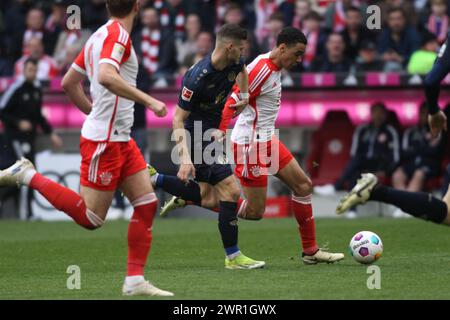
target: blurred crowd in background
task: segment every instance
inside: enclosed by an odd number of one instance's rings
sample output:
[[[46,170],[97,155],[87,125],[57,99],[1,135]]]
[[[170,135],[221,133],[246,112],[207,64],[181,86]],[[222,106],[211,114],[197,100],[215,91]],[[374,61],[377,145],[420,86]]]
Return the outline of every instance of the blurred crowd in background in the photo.
[[[425,74],[430,70],[440,45],[445,41],[449,28],[450,0],[388,0],[384,1],[344,0],[329,1],[313,0],[245,0],[241,1],[213,0],[140,0],[142,9],[132,35],[133,45],[139,57],[142,70],[155,86],[165,87],[169,80],[183,75],[188,68],[209,53],[214,46],[214,31],[224,23],[237,23],[247,28],[249,35],[244,52],[248,63],[259,54],[269,51],[274,45],[277,34],[285,26],[295,26],[304,31],[308,39],[308,47],[302,64],[292,71],[327,72],[359,72],[378,71],[407,72],[413,74]],[[39,60],[38,78],[43,80],[62,75],[70,65],[91,33],[106,22],[108,18],[104,0],[1,0],[0,5],[0,76],[21,75],[24,61],[30,56]],[[66,26],[66,7],[74,4],[81,8],[81,30],[68,30]],[[368,30],[367,25],[367,7],[374,4],[380,7],[382,24],[380,30]]]
[[[171,86],[194,64],[213,50],[215,31],[225,23],[236,23],[249,31],[244,54],[247,64],[258,55],[269,51],[274,47],[277,34],[286,26],[295,26],[305,33],[308,43],[303,62],[290,72],[325,72],[351,74],[369,72],[394,72],[423,75],[429,72],[440,48],[449,35],[450,0],[388,0],[384,1],[356,0],[246,0],[238,1],[216,0],[141,0],[141,12],[131,36],[140,64],[137,86],[143,90]],[[34,82],[35,78],[44,82],[63,75],[68,69],[90,35],[109,19],[104,0],[1,0],[0,5],[0,77],[16,77],[24,75],[27,81],[20,79],[9,86],[0,101],[0,117],[5,129],[0,157],[0,167],[5,168],[23,155],[33,159],[36,127],[40,126],[51,138],[54,146],[61,147],[62,142],[42,115],[42,89]],[[329,112],[319,128],[314,132],[306,161],[306,168],[314,182],[316,194],[333,195],[336,191],[351,188],[361,172],[370,171],[376,173],[380,180],[399,189],[413,191],[438,189],[440,185],[439,175],[450,162],[450,154],[447,150],[448,136],[432,138],[427,123],[427,109],[424,104],[420,106],[417,126],[403,128],[382,101],[373,103],[369,123],[354,127],[345,111]],[[146,113],[144,106],[136,105],[133,135],[145,154],[147,149]],[[66,23],[68,17],[67,8],[73,4],[80,7],[81,29],[69,30]],[[370,30],[367,23],[371,18],[366,9],[374,4],[379,6],[381,28]],[[124,205],[118,197],[116,206],[123,209]],[[0,194],[0,212],[5,194]],[[450,120],[450,104],[445,110]],[[30,200],[27,213],[31,216]]]

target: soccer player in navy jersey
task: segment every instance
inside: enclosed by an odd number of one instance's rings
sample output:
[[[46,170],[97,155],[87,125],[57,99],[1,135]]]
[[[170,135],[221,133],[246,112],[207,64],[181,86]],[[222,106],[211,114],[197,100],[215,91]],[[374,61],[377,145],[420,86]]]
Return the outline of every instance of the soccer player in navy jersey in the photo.
[[[174,136],[176,140],[180,165],[177,177],[157,173],[155,169],[150,167],[152,181],[156,188],[161,188],[171,194],[193,202],[200,205],[204,194],[214,194],[219,199],[219,206],[218,225],[226,255],[225,267],[229,269],[250,269],[261,268],[266,264],[262,261],[256,261],[247,257],[240,252],[238,245],[238,236],[237,215],[240,190],[229,164],[219,160],[221,154],[211,154],[215,161],[208,161],[204,157],[212,140],[203,138],[210,133],[213,140],[220,137],[218,130],[224,105],[234,84],[237,83],[241,91],[240,101],[232,106],[238,111],[248,105],[248,76],[242,55],[247,34],[246,30],[234,24],[226,24],[219,29],[216,38],[216,44],[213,52],[190,68],[183,77],[182,88],[173,121]]]

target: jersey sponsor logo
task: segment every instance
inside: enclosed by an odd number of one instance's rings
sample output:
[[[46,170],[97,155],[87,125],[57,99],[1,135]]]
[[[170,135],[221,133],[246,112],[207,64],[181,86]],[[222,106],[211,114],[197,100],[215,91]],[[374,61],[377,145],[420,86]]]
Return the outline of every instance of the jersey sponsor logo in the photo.
[[[188,102],[190,102],[193,94],[194,92],[191,90],[190,90],[184,86],[182,92],[182,99]]]
[[[112,58],[120,63],[121,62],[125,51],[125,47],[122,45],[118,43],[115,43],[111,54],[111,58]]]
[[[112,180],[112,174],[109,172],[104,172],[100,174],[100,178],[101,182],[102,185],[106,186],[110,184]]]

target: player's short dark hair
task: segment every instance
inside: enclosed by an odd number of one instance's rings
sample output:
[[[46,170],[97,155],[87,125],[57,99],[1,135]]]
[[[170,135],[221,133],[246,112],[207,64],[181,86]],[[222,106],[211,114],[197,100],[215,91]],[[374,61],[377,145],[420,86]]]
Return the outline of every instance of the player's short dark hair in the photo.
[[[247,40],[247,31],[243,28],[236,24],[225,24],[218,30],[217,35],[217,39],[222,40],[220,39],[241,40]]]
[[[129,14],[130,14],[133,8],[137,1],[138,0],[106,0],[106,3],[109,14],[114,17],[121,18],[125,17]]]
[[[38,60],[37,60],[33,58],[30,57],[26,59],[24,63],[24,67],[28,64],[30,63],[36,66],[38,65]]]
[[[277,43],[276,41],[277,46],[278,46],[284,43],[288,46],[292,46],[297,44],[298,43],[307,44],[307,39],[303,32],[298,29],[294,27],[285,27],[279,34],[277,37]]]

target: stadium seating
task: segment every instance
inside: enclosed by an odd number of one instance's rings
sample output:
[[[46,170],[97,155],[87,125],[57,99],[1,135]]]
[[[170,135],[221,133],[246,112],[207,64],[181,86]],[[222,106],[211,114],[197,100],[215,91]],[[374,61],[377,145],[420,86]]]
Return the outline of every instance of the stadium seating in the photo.
[[[339,177],[348,161],[350,152],[352,136],[354,130],[354,126],[350,120],[346,112],[342,111],[329,111],[319,129],[314,132],[311,142],[311,151],[307,158],[306,165],[312,179],[314,185],[321,185],[335,182]]]

